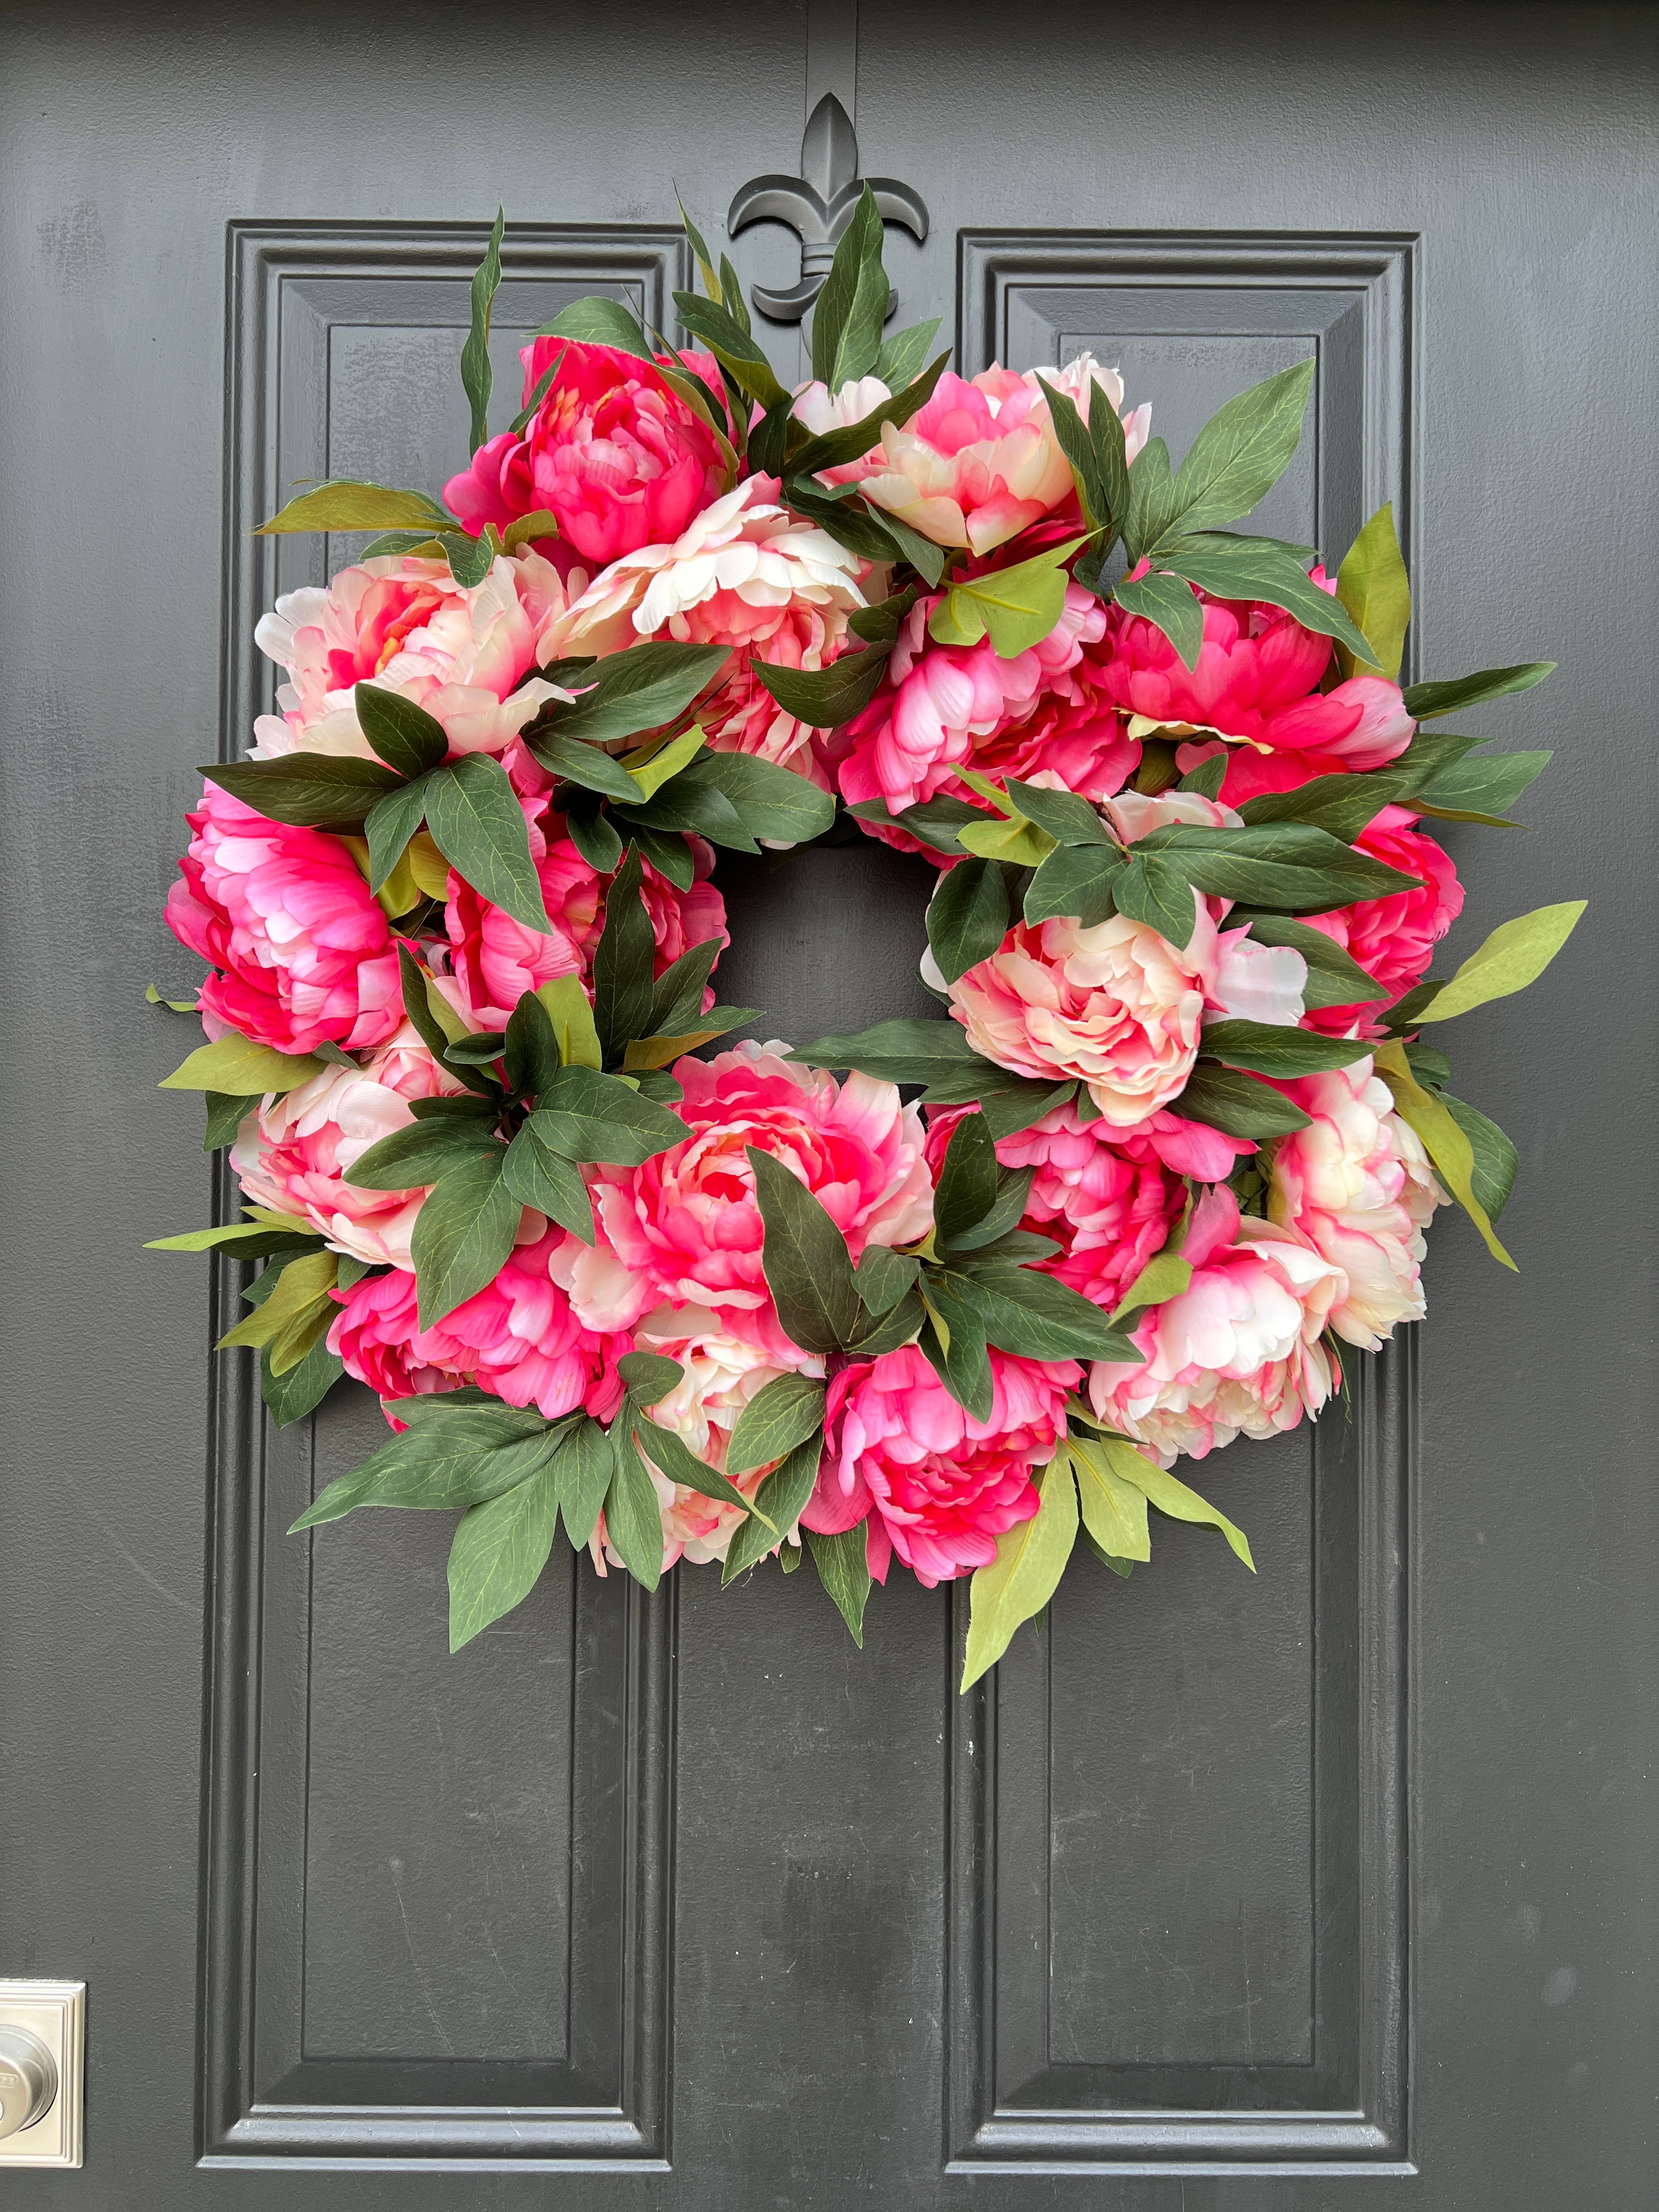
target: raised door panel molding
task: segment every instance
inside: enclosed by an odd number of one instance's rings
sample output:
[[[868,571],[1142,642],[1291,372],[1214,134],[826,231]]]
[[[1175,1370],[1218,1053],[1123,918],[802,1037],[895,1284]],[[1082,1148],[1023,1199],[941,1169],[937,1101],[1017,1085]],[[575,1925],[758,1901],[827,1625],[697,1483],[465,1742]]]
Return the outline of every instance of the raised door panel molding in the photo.
[[[372,1450],[381,1425],[372,1398],[353,1384],[337,1389],[314,1420],[277,1431],[262,1411],[251,1354],[217,1364],[212,1459],[213,1628],[210,1650],[201,2149],[205,2163],[663,2169],[667,2142],[673,1583],[647,1599],[629,1579],[580,1573],[562,1541],[530,1604],[453,1658],[446,1648],[447,1516],[365,1514],[308,1538],[283,1533],[318,1489]],[[482,227],[232,226],[228,277],[223,756],[240,753],[274,694],[273,672],[252,644],[253,624],[279,591],[325,579],[362,541],[251,535],[300,479],[357,473],[434,489],[465,461],[467,420],[458,366]],[[517,344],[570,299],[598,290],[624,297],[659,326],[683,270],[683,241],[667,228],[520,227],[509,244],[492,331],[498,428],[518,408]],[[237,1272],[222,1267],[216,1335],[239,1311]]]
[[[1021,1631],[994,1674],[957,1703],[951,1758],[946,2162],[953,2172],[1192,2173],[1408,2172],[1407,1887],[1408,1539],[1415,1348],[1409,1333],[1376,1359],[1346,1354],[1353,1404],[1270,1444],[1242,1441],[1206,1462],[1194,1479],[1249,1531],[1261,1571],[1252,1579],[1212,1534],[1158,1522],[1153,1564],[1121,1583],[1080,1558],[1039,1626]],[[1148,399],[1177,460],[1202,421],[1231,392],[1312,352],[1318,365],[1303,448],[1255,526],[1340,554],[1368,513],[1392,498],[1410,556],[1413,240],[1407,239],[1003,233],[963,235],[958,356],[965,369],[1062,362],[1085,348],[1122,368],[1128,404]],[[957,1586],[957,1651],[966,1636],[968,1594]]]

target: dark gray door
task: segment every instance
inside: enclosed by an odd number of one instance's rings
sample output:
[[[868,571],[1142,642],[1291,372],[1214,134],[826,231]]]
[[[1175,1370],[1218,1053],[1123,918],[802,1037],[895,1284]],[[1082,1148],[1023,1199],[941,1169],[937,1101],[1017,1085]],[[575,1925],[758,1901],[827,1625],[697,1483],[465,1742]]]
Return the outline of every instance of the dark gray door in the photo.
[[[79,2176],[0,2173],[0,2205],[473,2212],[473,2207],[660,2205],[666,2212],[1060,2206],[1632,2211],[1652,2202],[1653,13],[1640,7],[14,6],[5,21],[4,1547],[0,1548],[0,1973],[86,1977],[91,1991],[88,2163]],[[1249,1526],[1261,1572],[1172,1530],[1127,1586],[1076,1566],[1041,1629],[961,1703],[952,1671],[966,1607],[908,1582],[876,1604],[856,1654],[821,1592],[686,1571],[652,1601],[553,1571],[532,1603],[452,1661],[441,1597],[447,1532],[424,1516],[363,1516],[312,1546],[279,1533],[318,1484],[361,1455],[378,1419],[368,1398],[331,1404],[314,1434],[264,1431],[246,1376],[212,1362],[206,1273],[140,1241],[209,1218],[210,1175],[159,1079],[181,1049],[143,985],[183,979],[160,917],[196,762],[245,739],[258,686],[252,623],[319,549],[247,536],[278,486],[330,471],[436,484],[457,464],[465,282],[499,198],[514,221],[503,326],[576,295],[623,291],[659,316],[682,277],[677,185],[716,239],[728,199],[756,171],[794,169],[809,90],[854,106],[866,162],[922,195],[933,227],[925,246],[895,236],[903,319],[940,313],[969,368],[1062,360],[1085,343],[1119,360],[1176,448],[1223,396],[1314,349],[1316,431],[1263,525],[1340,550],[1390,495],[1413,562],[1425,675],[1547,654],[1555,678],[1503,710],[1502,734],[1560,748],[1533,834],[1451,833],[1469,887],[1469,943],[1504,915],[1586,893],[1593,902],[1570,959],[1459,1037],[1468,1096],[1486,1101],[1521,1145],[1524,1176],[1504,1230],[1524,1270],[1508,1278],[1443,1216],[1433,1232],[1431,1320],[1363,1378],[1351,1420],[1215,1464],[1214,1494]],[[902,1010],[924,882],[907,863],[861,847],[734,875],[728,994],[799,1040]],[[770,227],[733,248],[744,280],[787,285],[798,249]]]

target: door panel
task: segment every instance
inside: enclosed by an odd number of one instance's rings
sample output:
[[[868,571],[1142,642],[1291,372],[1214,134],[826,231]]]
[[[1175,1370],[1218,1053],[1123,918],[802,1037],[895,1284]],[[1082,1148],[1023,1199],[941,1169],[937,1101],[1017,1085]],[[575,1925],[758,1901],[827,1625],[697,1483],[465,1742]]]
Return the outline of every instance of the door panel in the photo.
[[[824,0],[536,11],[475,25],[415,0],[395,20],[235,3],[167,12],[19,4],[6,17],[4,706],[3,1116],[10,1202],[0,1299],[8,1462],[0,1555],[0,1969],[89,1980],[88,2167],[3,2178],[18,2207],[470,2212],[524,2202],[720,2212],[823,2208],[1325,2212],[1361,2190],[1439,2212],[1632,2212],[1652,2201],[1651,1650],[1652,1031],[1638,955],[1653,931],[1652,648],[1655,9],[1617,5],[1122,12]],[[151,1087],[185,1048],[142,991],[194,973],[158,921],[198,761],[243,746],[269,680],[251,632],[272,596],[347,559],[353,544],[248,538],[293,478],[356,471],[436,486],[465,453],[457,361],[470,273],[498,200],[513,218],[495,344],[501,422],[516,335],[581,291],[623,294],[661,321],[686,270],[673,188],[710,235],[745,178],[790,170],[826,70],[853,106],[866,166],[913,185],[933,215],[926,244],[890,233],[901,320],[939,314],[960,367],[1114,357],[1176,450],[1229,391],[1313,351],[1316,426],[1260,525],[1340,550],[1386,496],[1413,560],[1419,674],[1549,655],[1560,672],[1475,733],[1561,749],[1523,836],[1448,828],[1468,896],[1461,945],[1527,906],[1589,894],[1575,947],[1522,1004],[1461,1024],[1459,1077],[1522,1147],[1508,1278],[1455,1221],[1433,1231],[1428,1322],[1306,1437],[1212,1459],[1202,1481],[1252,1535],[1254,1580],[1209,1531],[1165,1528],[1153,1568],[1111,1586],[1086,1560],[986,1685],[956,1698],[966,1593],[887,1591],[858,1654],[811,1578],[680,1577],[654,1601],[559,1565],[526,1610],[450,1659],[437,1520],[391,1514],[289,1540],[294,1514],[373,1434],[373,1407],[344,1391],[308,1432],[267,1432],[242,1368],[208,1354],[235,1287],[139,1243],[207,1219],[215,1194],[183,1105]],[[863,842],[721,866],[735,934],[724,990],[794,1041],[931,1006],[915,975],[927,872]],[[744,284],[793,281],[799,242],[762,225],[729,246]],[[799,335],[766,330],[782,373],[799,374]]]

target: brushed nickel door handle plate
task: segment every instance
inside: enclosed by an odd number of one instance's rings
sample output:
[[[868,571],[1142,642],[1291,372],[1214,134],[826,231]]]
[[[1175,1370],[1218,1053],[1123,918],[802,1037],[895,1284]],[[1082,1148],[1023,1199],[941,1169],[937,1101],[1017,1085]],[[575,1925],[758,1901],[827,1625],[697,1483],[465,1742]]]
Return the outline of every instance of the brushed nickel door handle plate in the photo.
[[[0,2166],[79,2167],[82,2161],[82,2097],[84,2066],[85,1984],[79,1982],[0,1979]]]

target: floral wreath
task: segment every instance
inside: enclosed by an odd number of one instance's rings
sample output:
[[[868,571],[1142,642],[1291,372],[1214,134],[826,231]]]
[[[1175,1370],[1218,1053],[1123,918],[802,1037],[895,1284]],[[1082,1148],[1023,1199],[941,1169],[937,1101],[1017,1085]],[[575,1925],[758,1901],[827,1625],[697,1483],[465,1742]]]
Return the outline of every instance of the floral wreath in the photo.
[[[1052,1595],[1078,1539],[1118,1575],[1151,1557],[1149,1511],[1216,1528],[1248,1566],[1245,1536],[1170,1468],[1316,1416],[1341,1384],[1341,1360],[1422,1314],[1425,1224],[1455,1198],[1492,1250],[1517,1160],[1501,1129],[1447,1090],[1450,1063],[1425,1031],[1532,981],[1565,941],[1583,904],[1550,906],[1502,926],[1446,981],[1425,975],[1464,896],[1452,860],[1423,822],[1497,823],[1550,758],[1426,726],[1540,681],[1545,662],[1399,688],[1409,584],[1386,505],[1329,576],[1308,548],[1235,532],[1293,455],[1314,364],[1292,367],[1224,404],[1176,469],[1115,374],[1085,354],[1063,368],[957,377],[927,324],[885,338],[881,221],[866,188],[817,307],[810,383],[786,391],[755,340],[734,272],[685,222],[708,295],[674,295],[688,350],[605,298],[578,301],[524,348],[524,407],[491,438],[488,338],[504,222],[476,276],[461,375],[472,408],[472,460],[442,497],[342,480],[305,489],[263,531],[380,532],[330,584],[284,595],[255,635],[285,677],[248,757],[210,767],[166,919],[213,970],[191,1001],[210,1037],[162,1086],[206,1092],[209,1150],[228,1146],[245,1218],[159,1243],[263,1264],[222,1346],[255,1348],[272,1418],[300,1419],[346,1374],[379,1393],[393,1435],[294,1524],[305,1530],[367,1505],[459,1510],[448,1572],[453,1649],[528,1594],[557,1536],[652,1589],[673,1562],[814,1566],[857,1640],[869,1588],[899,1562],[927,1586],[973,1575],[964,1687]],[[703,1051],[757,1012],[717,1004],[710,979],[728,940],[713,854],[861,833],[937,869],[921,971],[942,1012],[817,1042]]]

